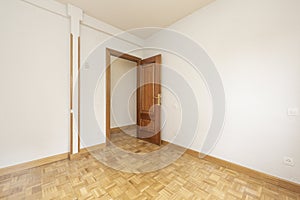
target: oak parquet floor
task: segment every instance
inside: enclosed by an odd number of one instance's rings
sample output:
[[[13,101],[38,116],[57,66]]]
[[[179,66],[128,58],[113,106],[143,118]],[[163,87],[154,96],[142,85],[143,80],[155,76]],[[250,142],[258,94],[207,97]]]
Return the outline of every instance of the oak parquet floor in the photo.
[[[129,173],[116,170],[109,167],[101,163],[90,154],[86,154],[77,160],[64,160],[34,168],[6,175],[0,176],[0,199],[10,199],[14,200],[23,199],[68,199],[72,200],[79,199],[159,199],[204,199],[208,200],[219,199],[225,199],[232,200],[236,199],[253,200],[258,199],[267,200],[271,199],[294,200],[300,200],[300,194],[295,193],[266,183],[262,181],[192,156],[188,154],[184,154],[177,160],[166,167],[156,171],[145,173]],[[140,154],[155,151],[162,147],[156,146],[121,133],[116,133],[112,135],[112,140],[115,145],[129,152]]]

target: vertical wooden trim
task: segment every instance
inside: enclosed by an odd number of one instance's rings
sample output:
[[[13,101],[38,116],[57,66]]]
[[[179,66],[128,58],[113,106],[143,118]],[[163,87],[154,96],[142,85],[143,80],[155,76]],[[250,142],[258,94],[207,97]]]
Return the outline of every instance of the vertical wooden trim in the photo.
[[[110,138],[110,114],[110,110],[111,92],[111,61],[110,56],[111,58],[111,53],[109,49],[106,49],[106,143],[109,144],[108,141]]]
[[[73,108],[73,34],[71,34],[70,37],[70,111],[69,109],[70,115],[70,153],[73,154],[73,113],[71,112]]]
[[[81,128],[80,123],[80,107],[81,109],[80,102],[80,90],[81,92],[80,88],[81,86],[80,77],[80,69],[81,65],[80,52],[81,45],[80,47],[80,37],[78,37],[78,152],[80,152],[80,126]]]
[[[138,61],[137,64],[137,75],[136,73],[137,81],[137,86],[136,101],[137,106],[136,113],[136,121],[137,119],[136,123],[137,127],[136,125],[136,131],[137,135],[138,135],[140,123],[140,97],[139,99],[140,95],[140,86],[139,88],[140,82],[140,69],[141,61]]]
[[[156,93],[156,97],[159,93],[161,95],[161,63],[162,63],[161,59],[161,55],[157,55],[155,58],[155,69],[156,73],[155,78],[156,78],[155,83],[155,89],[157,90]],[[159,130],[158,134],[157,132],[159,139],[159,145],[161,145],[161,105],[160,106],[155,108],[156,110],[155,109],[157,120],[155,123],[157,123],[157,126]],[[161,102],[159,103],[161,104]]]

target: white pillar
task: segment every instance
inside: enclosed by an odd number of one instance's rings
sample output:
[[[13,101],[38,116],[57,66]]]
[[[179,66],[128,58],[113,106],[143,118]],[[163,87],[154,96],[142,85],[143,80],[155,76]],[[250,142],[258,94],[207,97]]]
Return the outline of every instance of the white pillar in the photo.
[[[70,155],[79,153],[80,149],[80,103],[79,99],[80,95],[79,84],[78,78],[80,74],[79,75],[80,61],[79,59],[80,53],[79,45],[80,41],[80,22],[83,18],[83,14],[82,10],[72,5],[68,4],[67,8],[68,16],[70,16],[70,33],[71,41],[70,39],[71,44],[70,53],[71,57],[70,64],[70,103]]]

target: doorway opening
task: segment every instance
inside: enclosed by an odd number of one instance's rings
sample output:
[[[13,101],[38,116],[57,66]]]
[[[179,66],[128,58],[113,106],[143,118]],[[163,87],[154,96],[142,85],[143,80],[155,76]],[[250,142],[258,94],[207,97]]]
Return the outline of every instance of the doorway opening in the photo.
[[[161,91],[160,79],[161,80],[160,73],[161,55],[154,56],[146,59],[142,59],[132,55],[127,54],[111,49],[106,49],[106,63],[107,67],[106,72],[106,142],[108,145],[113,132],[125,130],[130,134],[129,135],[161,146],[160,117]]]

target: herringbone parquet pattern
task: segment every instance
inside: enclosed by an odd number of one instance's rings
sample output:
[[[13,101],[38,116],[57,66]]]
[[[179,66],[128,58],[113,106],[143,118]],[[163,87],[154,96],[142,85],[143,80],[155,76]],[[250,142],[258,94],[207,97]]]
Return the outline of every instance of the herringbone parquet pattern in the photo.
[[[10,199],[14,200],[23,199],[122,199],[207,199],[243,199],[247,200],[258,199],[279,199],[286,200],[291,199],[300,200],[300,194],[294,193],[284,189],[276,187],[261,181],[192,156],[186,153],[176,161],[164,168],[153,172],[145,173],[128,173],[112,169],[101,163],[90,154],[87,154],[77,160],[65,160],[19,172],[5,175],[0,177],[0,199]],[[118,146],[130,151],[138,153],[149,152],[159,149],[156,145],[152,145],[146,142],[138,140],[121,133],[117,133],[112,136],[112,141]]]

